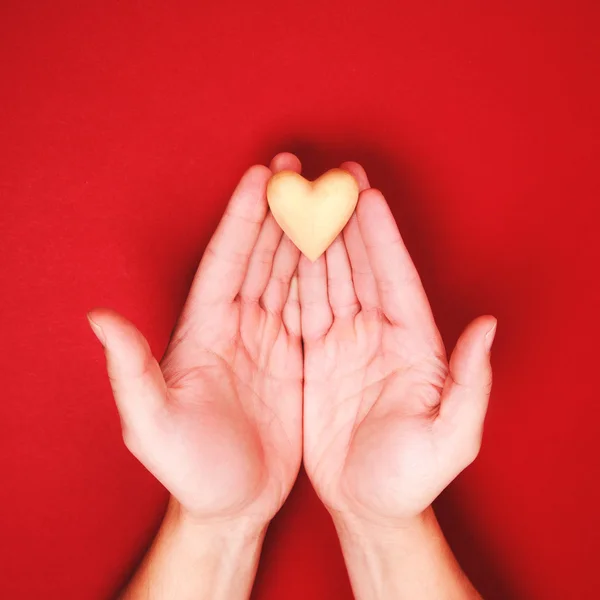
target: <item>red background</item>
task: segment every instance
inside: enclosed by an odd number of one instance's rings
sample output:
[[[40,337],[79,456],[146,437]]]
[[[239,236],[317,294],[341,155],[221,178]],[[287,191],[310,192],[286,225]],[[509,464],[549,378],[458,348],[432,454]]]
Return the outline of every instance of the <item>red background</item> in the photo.
[[[88,329],[85,312],[96,304],[114,307],[132,319],[147,335],[157,354],[163,352],[198,261],[242,170],[283,150],[297,151],[311,177],[348,159],[362,161],[374,185],[385,192],[422,276],[442,332],[450,348],[469,319],[488,311],[500,319],[494,356],[495,384],[482,455],[437,502],[441,522],[464,568],[488,599],[574,599],[598,597],[599,502],[598,291],[599,234],[599,4],[594,1],[499,1],[342,2],[264,3],[4,2],[0,5],[0,313],[2,389],[0,396],[0,598],[98,599],[111,597],[136,566],[159,523],[167,494],[124,449],[98,343]],[[270,529],[255,587],[255,598],[352,598],[335,534],[304,474]]]

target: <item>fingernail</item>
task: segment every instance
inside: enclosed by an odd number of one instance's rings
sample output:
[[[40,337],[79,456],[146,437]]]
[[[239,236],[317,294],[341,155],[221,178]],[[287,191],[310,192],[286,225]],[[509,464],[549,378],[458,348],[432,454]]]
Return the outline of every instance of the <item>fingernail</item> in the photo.
[[[495,337],[497,326],[497,321],[495,321],[493,325],[487,333],[486,332],[485,339],[485,343],[486,351],[489,353],[491,350],[493,342]]]
[[[88,313],[87,317],[92,330],[102,345],[105,346],[106,342],[104,333],[101,327],[91,318]]]

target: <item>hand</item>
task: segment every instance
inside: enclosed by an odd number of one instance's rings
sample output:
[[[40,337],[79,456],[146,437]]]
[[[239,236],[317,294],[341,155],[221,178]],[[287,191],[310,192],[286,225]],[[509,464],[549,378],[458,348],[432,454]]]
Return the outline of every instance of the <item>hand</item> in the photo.
[[[258,531],[264,527],[284,502],[297,476],[301,459],[302,354],[297,286],[292,280],[300,254],[268,213],[265,185],[273,172],[264,166],[254,166],[243,176],[203,257],[187,301],[165,355],[160,364],[152,356],[145,338],[133,325],[112,311],[101,309],[91,311],[88,319],[105,348],[108,372],[122,422],[124,441],[132,453],[162,482],[180,505],[176,512],[197,523],[241,522]],[[297,158],[281,154],[272,161],[273,170],[300,169]]]
[[[496,324],[494,317],[480,317],[469,325],[460,338],[448,364],[442,342],[417,273],[400,236],[393,217],[381,193],[370,188],[365,172],[355,162],[342,165],[356,177],[362,190],[355,214],[324,256],[312,264],[302,256],[299,266],[300,299],[305,358],[304,411],[304,464],[315,489],[336,520],[388,527],[405,526],[425,511],[440,492],[478,455],[491,383],[489,355]]]

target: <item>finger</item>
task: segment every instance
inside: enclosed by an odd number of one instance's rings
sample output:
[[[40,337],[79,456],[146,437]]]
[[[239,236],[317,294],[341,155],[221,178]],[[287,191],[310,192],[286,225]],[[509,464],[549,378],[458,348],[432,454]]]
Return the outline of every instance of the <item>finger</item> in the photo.
[[[349,260],[351,266],[355,292],[362,309],[366,311],[370,311],[378,308],[379,304],[376,281],[371,268],[355,211],[343,231],[343,235]],[[346,162],[340,167],[350,172],[358,182],[361,193],[370,187],[366,172],[357,162]]]
[[[265,166],[255,165],[245,173],[233,194],[222,219],[205,252],[194,281],[190,295],[191,302],[207,305],[233,301],[239,293],[245,278],[251,254],[257,240],[267,213],[266,186],[272,172]]]
[[[340,168],[349,172],[356,180],[359,186],[360,191],[370,188],[370,184],[365,170],[360,164],[352,161],[348,161],[341,164]]]
[[[452,354],[449,365],[449,373],[442,393],[439,417],[445,425],[449,426],[456,436],[458,448],[462,451],[467,465],[475,458],[479,450],[492,382],[492,372],[490,360],[490,353],[496,330],[497,322],[495,318],[490,316],[483,316],[473,321],[461,335]]]
[[[274,257],[283,234],[282,230],[270,212],[266,218],[262,227],[257,243],[252,252],[250,259],[246,276],[241,289],[240,295],[243,301],[250,303],[254,303],[258,301],[264,292],[272,269]]]
[[[371,268],[375,278],[381,308],[388,319],[394,324],[416,329],[430,336],[438,336],[426,295],[415,267],[401,237],[390,209],[379,190],[371,189],[362,193],[357,208],[357,219]]]
[[[115,312],[107,309],[94,309],[88,315],[90,326],[104,347],[108,374],[115,400],[123,425],[123,431],[126,441],[132,430],[138,431],[159,418],[166,405],[167,389],[159,364],[153,356],[145,338],[133,324]]]
[[[328,287],[328,295],[329,301],[334,318],[344,319],[345,318],[352,318],[359,312],[360,308],[354,286],[351,267],[343,237],[340,233],[326,251],[326,260]]]
[[[327,275],[327,270],[325,256],[321,256],[313,263],[302,254],[299,261],[298,270],[298,277],[302,333],[304,341],[311,342],[323,337],[329,330],[333,320],[333,316],[328,298]]]
[[[290,283],[288,297],[284,306],[282,316],[284,325],[289,334],[298,338],[301,337],[301,323],[299,297],[298,282],[297,274],[294,274]]]
[[[291,279],[297,269],[300,253],[298,249],[291,241],[288,237],[284,235],[281,240],[275,256],[268,284],[262,297],[262,305],[268,312],[278,315],[282,313],[285,303],[288,297]]]
[[[283,152],[276,155],[272,160],[270,164],[270,167],[273,173],[279,172],[284,170],[288,170],[300,173],[301,171],[301,163],[297,156],[291,153]]]
[[[251,255],[247,272],[240,293],[242,299],[250,304],[258,301],[265,291],[272,270],[274,257],[281,240],[283,233],[280,227],[276,222],[273,216],[269,211],[261,229],[258,240]],[[270,167],[273,174],[282,170],[291,170],[299,173],[301,169],[301,163],[295,155],[288,153],[279,153],[272,159]]]

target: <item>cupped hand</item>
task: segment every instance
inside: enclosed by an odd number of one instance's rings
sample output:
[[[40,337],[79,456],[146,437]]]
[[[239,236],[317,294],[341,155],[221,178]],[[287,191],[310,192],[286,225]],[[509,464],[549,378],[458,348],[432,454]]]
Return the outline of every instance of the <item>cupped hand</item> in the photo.
[[[162,362],[158,363],[143,336],[131,323],[112,311],[98,308],[89,313],[90,324],[105,347],[108,372],[122,424],[125,443],[131,452],[161,481],[188,514],[203,521],[243,518],[260,526],[272,517],[285,500],[297,475],[301,460],[302,345],[300,335],[300,316],[295,275],[299,253],[268,212],[265,187],[273,171],[285,169],[300,171],[299,161],[289,153],[275,156],[270,168],[255,166],[248,170],[235,190],[222,219],[203,256],[186,303]]]
[[[304,464],[315,489],[334,516],[385,525],[400,524],[423,513],[441,491],[478,455],[482,431],[491,384],[490,349],[497,323],[493,317],[480,317],[469,325],[460,338],[449,362],[422,286],[385,199],[379,191],[370,188],[365,172],[357,163],[342,164],[359,182],[361,193],[355,214],[324,256],[312,263],[302,256],[299,265],[299,287],[305,359],[304,408]]]

